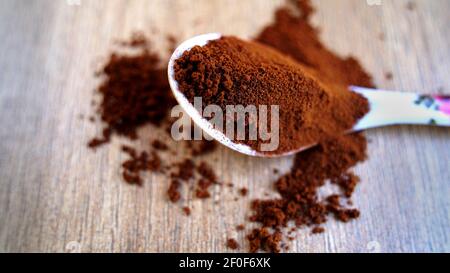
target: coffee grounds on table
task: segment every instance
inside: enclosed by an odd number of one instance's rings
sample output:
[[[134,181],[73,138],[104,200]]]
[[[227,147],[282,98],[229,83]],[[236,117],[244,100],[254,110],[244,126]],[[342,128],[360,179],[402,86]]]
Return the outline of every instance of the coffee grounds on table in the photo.
[[[138,129],[148,125],[160,128],[170,127],[169,111],[176,103],[171,93],[167,77],[166,69],[158,55],[151,50],[151,44],[143,34],[136,33],[127,41],[121,41],[117,43],[120,47],[119,51],[112,53],[103,68],[97,75],[102,76],[103,80],[95,92],[101,96],[97,111],[103,123],[102,135],[93,139],[88,143],[88,147],[95,148],[110,142],[112,136],[117,135],[133,140],[139,137],[137,133]],[[194,141],[186,143],[186,151],[180,151],[189,157],[180,161],[164,162],[161,158],[164,153],[170,152],[170,147],[175,142],[167,143],[167,139],[171,140],[170,134],[162,139],[155,139],[150,142],[149,149],[142,151],[135,147],[128,145],[122,145],[122,151],[130,157],[122,163],[122,177],[126,183],[142,186],[143,182],[142,174],[146,172],[156,172],[164,175],[165,170],[170,170],[170,175],[166,175],[170,182],[167,193],[170,201],[177,202],[183,198],[179,191],[182,186],[182,182],[189,182],[197,171],[194,158],[213,152],[218,145],[213,141]],[[215,176],[212,169],[204,163],[202,169],[208,169],[210,177]],[[209,194],[208,187],[202,186],[202,198]],[[122,53],[122,48],[125,53],[130,49],[136,52],[132,54]],[[201,185],[206,184],[197,182]]]
[[[191,209],[188,207],[183,207],[182,209],[184,213],[186,216],[190,216],[191,214]]]
[[[292,227],[285,231],[283,218],[294,219],[301,219],[314,222],[310,216],[314,215],[328,219],[331,214],[340,219],[347,220],[357,216],[357,211],[348,212],[341,204],[341,199],[350,196],[359,179],[348,170],[362,160],[366,148],[364,135],[359,134],[345,136],[341,139],[322,143],[306,153],[295,156],[295,163],[289,172],[276,181],[276,191],[282,191],[281,198],[253,201],[253,220],[262,225],[252,230],[248,236],[249,250],[254,251],[262,250],[276,252],[286,248],[286,242],[282,242],[284,236],[292,237],[297,228]],[[171,123],[164,118],[158,122],[161,117],[166,116],[174,101],[171,97],[164,64],[160,65],[155,61],[157,55],[151,53],[151,44],[146,40],[142,42],[142,36],[138,35],[123,45],[138,50],[137,55],[131,56],[117,52],[108,60],[102,73],[103,79],[101,89],[96,92],[102,96],[98,112],[105,125],[102,135],[91,142],[90,146],[95,147],[108,142],[115,135],[141,139],[150,143],[146,138],[150,137],[154,140],[157,136],[141,136],[136,133],[139,128],[147,124],[161,128],[168,128]],[[345,85],[352,84],[369,87],[373,86],[371,78],[354,58],[341,58],[330,51],[320,42],[317,30],[308,22],[313,10],[308,1],[298,1],[294,13],[283,7],[276,12],[276,19],[274,23],[266,27],[255,40],[259,42],[273,47],[311,69],[321,71],[321,78],[326,77]],[[291,206],[282,204],[290,200],[295,205],[299,203],[289,192],[290,188],[304,196],[310,191],[314,194],[320,186],[314,187],[323,183],[325,177],[333,177],[334,183],[341,184],[343,191],[311,203],[320,208],[320,213],[312,212],[307,198],[300,204],[306,204],[303,211],[295,216],[289,213]],[[202,153],[202,147],[213,147],[206,149],[208,153],[214,153],[216,142],[186,142],[186,149],[191,152],[181,151],[185,155]],[[165,108],[155,107],[165,114],[157,113],[151,114],[146,118],[146,105],[152,105],[153,96],[166,98],[168,102]],[[161,139],[170,149],[163,151],[149,144],[149,150],[156,149],[158,156],[173,152],[172,141],[166,136]],[[178,190],[187,183],[176,180],[172,197],[178,201],[184,198]],[[161,172],[169,167],[169,175],[176,171],[177,162],[167,163],[162,161]],[[311,233],[323,232],[323,226],[312,224]],[[326,174],[319,176],[314,169],[319,166]],[[113,112],[121,109],[128,109],[118,116]],[[239,231],[244,231],[246,227],[242,224],[235,228]],[[325,166],[331,166],[334,171],[329,174]],[[145,102],[138,100],[142,96],[147,97],[149,101]],[[312,160],[306,166],[299,160]],[[337,159],[344,159],[345,164],[341,164]],[[168,184],[172,183],[171,178],[167,176]],[[105,68],[110,66],[117,68],[108,70]],[[139,149],[132,144],[137,154]],[[185,208],[190,209],[182,206],[182,210],[186,214]],[[222,185],[234,185],[228,182]],[[303,212],[311,212],[302,216]],[[348,151],[345,147],[352,147]],[[279,205],[274,207],[270,203]],[[324,65],[328,62],[333,65]],[[333,150],[334,155],[329,157]],[[184,162],[182,158],[178,163]],[[276,223],[281,223],[278,227]]]
[[[254,200],[252,204],[253,214],[249,220],[262,224],[265,229],[262,233],[253,231],[248,237],[251,251],[265,250],[269,247],[263,245],[264,240],[257,236],[270,237],[268,228],[274,229],[277,237],[281,228],[287,228],[290,222],[294,224],[297,229],[306,226],[315,226],[313,234],[324,229],[317,226],[325,223],[331,215],[340,221],[347,222],[352,219],[359,217],[359,211],[355,209],[349,209],[342,206],[339,201],[340,196],[335,193],[321,198],[318,193],[319,189],[326,184],[326,180],[346,180],[350,177],[357,177],[348,170],[356,163],[365,159],[366,141],[362,135],[347,136],[345,135],[329,141],[298,154],[295,158],[291,171],[280,178],[275,183],[275,188],[282,198],[266,200]],[[351,183],[341,183],[341,195],[351,196],[355,185]],[[270,251],[277,251],[280,249],[271,247]]]
[[[122,163],[123,172],[122,173],[124,180],[130,184],[136,184],[142,186],[143,181],[140,175],[141,172],[147,171],[151,171],[156,172],[161,171],[162,164],[161,159],[157,153],[153,151],[150,155],[148,152],[144,151],[139,154],[137,152],[133,147],[127,146],[122,146],[122,151],[129,155],[130,159]]]
[[[109,141],[112,134],[122,135],[132,139],[137,139],[136,129],[143,125],[150,124],[160,126],[164,119],[167,118],[167,113],[175,103],[170,91],[165,70],[160,68],[160,58],[156,55],[145,48],[138,54],[133,56],[112,54],[100,74],[105,79],[97,90],[101,96],[101,100],[98,108],[98,112],[105,126],[103,130],[103,134],[101,138],[95,138],[89,142],[89,147],[96,147]],[[134,47],[142,48],[143,44],[148,44],[139,39],[139,43],[135,42],[129,42]]]
[[[350,198],[359,179],[355,174],[351,173],[350,168],[363,161],[366,157],[367,142],[363,134],[357,134],[345,135],[321,142],[318,146],[296,155],[290,172],[284,175],[275,182],[275,187],[282,197],[278,199],[254,200],[252,205],[253,215],[250,219],[264,226],[256,229],[247,236],[250,246],[250,251],[255,252],[259,250],[276,252],[280,251],[280,230],[284,229],[289,222],[293,222],[295,228],[290,228],[290,233],[301,227],[308,226],[314,226],[312,233],[322,233],[325,229],[319,225],[326,222],[331,214],[338,220],[346,222],[359,216],[359,211],[355,209],[346,209],[340,202],[340,196]],[[298,62],[320,73],[321,79],[345,86],[354,85],[374,87],[371,77],[354,58],[341,58],[329,50],[320,42],[318,30],[313,27],[309,21],[314,11],[309,0],[296,1],[295,12],[283,7],[277,11],[275,22],[264,29],[255,40],[273,47],[294,59]],[[317,191],[325,184],[326,180],[330,180],[340,186],[342,192],[323,198],[319,198]]]
[[[228,238],[226,245],[229,249],[234,250],[236,250],[240,248],[240,245],[239,244],[235,239],[231,238],[229,240]]]
[[[239,193],[243,196],[247,196],[248,192],[248,189],[244,187],[245,188],[241,188],[239,191]]]
[[[321,74],[266,46],[253,42],[246,42],[234,37],[227,36],[210,42],[202,47],[197,46],[186,52],[175,62],[174,70],[179,89],[193,104],[194,97],[201,97],[204,105],[219,105],[225,113],[226,105],[257,106],[263,105],[270,106],[279,105],[279,149],[270,152],[281,153],[299,149],[343,133],[352,128],[356,121],[368,112],[368,102],[364,97],[348,90],[348,86],[321,79]],[[247,139],[242,142],[261,152],[260,146],[264,141]]]

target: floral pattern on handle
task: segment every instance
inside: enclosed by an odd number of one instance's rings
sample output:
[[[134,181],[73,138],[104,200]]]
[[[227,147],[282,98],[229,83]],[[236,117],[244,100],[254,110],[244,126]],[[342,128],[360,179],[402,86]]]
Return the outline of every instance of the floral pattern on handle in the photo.
[[[446,96],[440,95],[438,96],[434,96],[435,99],[438,105],[438,110],[448,115],[450,115],[450,96]]]
[[[413,93],[373,89],[355,86],[349,86],[350,90],[360,94],[368,100],[370,105],[370,110],[353,128],[354,131],[363,130],[382,126],[406,124],[441,126],[450,127],[450,95],[421,95]]]
[[[450,116],[450,96],[440,95],[420,95],[414,103],[418,105],[421,105],[429,109],[430,109],[441,112],[445,114]],[[435,120],[431,119],[429,124],[433,124],[436,123]]]

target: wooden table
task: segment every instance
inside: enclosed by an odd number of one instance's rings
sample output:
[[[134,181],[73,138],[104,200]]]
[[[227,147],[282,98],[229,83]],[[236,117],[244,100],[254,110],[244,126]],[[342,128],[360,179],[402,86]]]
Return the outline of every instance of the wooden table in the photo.
[[[250,197],[236,202],[222,188],[215,189],[211,201],[188,201],[193,210],[192,217],[183,216],[181,209],[167,202],[165,193],[168,183],[163,176],[148,174],[144,188],[131,187],[121,181],[118,166],[124,156],[119,150],[120,140],[94,153],[86,147],[87,141],[99,131],[99,126],[78,117],[92,113],[91,100],[98,81],[93,76],[115,40],[128,37],[135,30],[143,30],[153,37],[156,47],[166,52],[165,34],[174,34],[181,40],[196,34],[215,31],[247,37],[253,36],[272,20],[273,12],[284,1],[198,0],[194,1],[96,0],[66,0],[1,0],[0,8],[0,158],[0,251],[41,252],[81,251],[86,252],[217,252],[230,251],[223,245],[228,235],[244,242],[244,234],[235,234],[235,226],[248,214],[249,198],[264,196],[275,177],[271,169],[288,170],[292,158],[277,160],[251,160],[222,148],[215,155],[208,157],[223,178],[250,189]],[[433,252],[450,251],[450,129],[405,126],[368,131],[370,159],[356,168],[363,181],[356,191],[354,202],[362,211],[362,218],[347,224],[331,221],[326,225],[327,233],[311,237],[308,230],[300,231],[290,250],[298,252]],[[321,28],[323,41],[342,55],[356,55],[374,76],[379,87],[413,92],[450,94],[450,0],[415,1],[415,10],[408,9],[406,1],[383,0],[380,5],[369,5],[363,0],[323,0],[314,2],[318,10],[312,21]],[[392,72],[393,80],[385,78],[386,72]]]

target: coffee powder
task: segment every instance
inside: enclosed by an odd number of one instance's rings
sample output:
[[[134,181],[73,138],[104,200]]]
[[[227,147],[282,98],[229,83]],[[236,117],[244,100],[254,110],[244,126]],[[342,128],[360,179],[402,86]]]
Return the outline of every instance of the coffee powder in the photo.
[[[312,68],[320,73],[320,79],[323,81],[327,79],[332,82],[346,86],[351,85],[356,85],[366,87],[374,87],[371,76],[365,71],[357,60],[353,57],[343,58],[331,51],[320,41],[319,32],[310,22],[311,17],[315,11],[309,0],[299,0],[297,1],[289,1],[294,3],[293,10],[286,7],[283,7],[276,11],[274,23],[264,28],[255,40],[266,45],[270,46],[291,57],[304,66]]]
[[[226,245],[229,249],[234,250],[236,250],[240,248],[240,245],[239,244],[235,239],[231,238],[229,240],[228,238]]]
[[[348,170],[366,158],[366,138],[361,134],[344,135],[322,142],[317,146],[296,156],[291,171],[283,176],[275,182],[275,187],[282,197],[278,199],[264,200],[255,200],[252,205],[253,215],[250,219],[260,223],[263,227],[255,230],[247,236],[250,246],[250,251],[267,250],[276,252],[280,250],[279,241],[275,244],[279,238],[280,230],[286,226],[288,221],[294,222],[295,228],[290,230],[291,234],[298,227],[313,225],[312,233],[324,232],[324,228],[317,226],[327,220],[330,213],[338,219],[345,222],[359,216],[359,211],[354,209],[345,209],[340,203],[336,195],[320,199],[316,191],[329,179],[340,185],[344,196],[350,198],[359,179]],[[320,41],[317,29],[312,26],[309,21],[314,11],[309,0],[296,1],[294,13],[287,8],[282,8],[277,11],[275,22],[263,30],[256,40],[260,42],[273,47],[294,59],[298,62],[319,72],[322,78],[343,86],[352,85],[374,87],[371,77],[354,58],[343,59],[326,48]],[[269,231],[266,227],[271,227],[273,231]]]
[[[312,233],[323,232],[323,227],[314,223],[327,221],[329,214],[346,221],[358,216],[358,211],[345,209],[342,205],[340,199],[350,196],[359,179],[348,170],[354,165],[364,159],[366,144],[364,136],[360,134],[354,134],[323,142],[311,150],[296,156],[291,170],[275,182],[276,189],[281,195],[280,199],[257,200],[252,203],[253,219],[262,226],[253,230],[248,236],[250,251],[279,251],[286,248],[283,242],[283,235],[292,238],[296,228],[290,228],[283,233],[284,225],[290,220],[299,226],[312,225]],[[155,136],[139,136],[136,130],[144,125],[151,124],[157,127],[168,128],[170,124],[167,114],[170,107],[175,103],[170,94],[169,86],[165,75],[164,62],[160,65],[158,55],[152,53],[151,45],[143,35],[136,35],[123,45],[138,50],[137,55],[131,56],[118,52],[111,56],[101,74],[104,79],[98,92],[101,96],[98,113],[105,125],[101,136],[90,142],[91,148],[108,142],[113,135],[125,136],[132,139],[138,137],[149,143],[148,137],[155,140]],[[306,67],[320,72],[320,79],[328,78],[332,82],[344,85],[352,84],[371,87],[373,84],[370,77],[353,58],[343,59],[331,52],[320,42],[317,31],[308,21],[314,10],[308,1],[297,1],[294,12],[284,7],[277,11],[275,22],[265,28],[255,40],[272,47],[289,56]],[[172,193],[174,200],[184,200],[178,190],[189,182],[182,182],[178,179],[171,180],[170,175],[178,171],[177,166],[185,160],[181,159],[177,162],[166,162],[162,160],[159,172],[163,173],[168,170],[167,180],[174,184]],[[215,142],[186,142],[187,151],[180,152],[193,160],[204,152],[213,153],[216,146]],[[343,191],[314,202],[314,195],[327,178],[340,185]],[[174,153],[173,142],[167,137],[158,140],[163,141],[169,148],[161,150],[159,144],[149,146],[148,156],[152,149],[162,156],[166,153]],[[161,98],[168,103],[164,107],[158,107],[156,98]],[[190,214],[190,207],[181,207],[185,214]],[[236,230],[245,231],[245,225],[239,225]],[[141,155],[137,148],[133,147],[136,155]],[[129,168],[126,172],[131,172],[136,168]],[[298,209],[297,205],[302,205],[304,209]],[[134,174],[140,175],[141,170]],[[223,185],[233,184],[228,182]]]
[[[105,78],[103,82],[97,90],[101,96],[101,100],[98,111],[105,126],[102,137],[93,139],[89,144],[90,147],[95,147],[108,142],[112,134],[116,134],[128,137],[132,139],[137,139],[136,129],[145,124],[153,124],[159,126],[167,116],[167,112],[175,103],[170,91],[165,70],[160,68],[160,59],[155,53],[151,53],[147,47],[142,47],[148,43],[141,35],[137,41],[135,36],[129,44],[131,47],[141,49],[140,53],[134,56],[112,54],[103,69],[99,74]]]
[[[100,95],[101,100],[97,111],[104,125],[101,136],[93,139],[87,145],[93,149],[109,142],[113,135],[122,136],[133,140],[138,138],[137,130],[146,125],[150,125],[156,128],[170,128],[171,123],[168,113],[172,106],[176,103],[171,93],[167,78],[167,73],[158,55],[151,50],[151,44],[143,34],[136,33],[127,41],[122,41],[118,43],[120,47],[119,51],[111,55],[103,68],[98,74],[104,78],[96,92]],[[146,172],[157,172],[164,175],[165,170],[169,170],[168,178],[170,182],[167,191],[169,201],[177,202],[183,198],[179,190],[183,186],[181,182],[190,182],[194,177],[197,167],[193,161],[194,157],[201,156],[214,151],[217,146],[214,141],[195,141],[186,143],[186,151],[181,151],[187,158],[172,162],[165,162],[160,157],[166,153],[171,152],[170,145],[174,146],[174,142],[168,143],[164,142],[171,139],[169,135],[164,139],[154,139],[150,141],[149,149],[141,151],[129,145],[122,146],[122,151],[130,157],[122,163],[122,177],[126,183],[142,186],[143,182],[142,174]],[[209,178],[216,176],[207,164],[203,163],[199,177],[207,168]],[[208,189],[204,183],[197,182],[202,190],[202,198],[209,196]],[[133,55],[122,53],[122,48],[124,52],[135,51]],[[163,133],[168,134],[164,129]]]
[[[320,71],[315,71],[268,47],[254,42],[245,42],[234,37],[223,37],[217,40],[211,41],[205,46],[201,47],[197,46],[186,52],[175,62],[174,70],[179,89],[193,104],[194,97],[201,97],[205,107],[212,104],[220,106],[225,114],[227,105],[259,106],[264,105],[270,106],[279,105],[279,148],[272,152],[281,153],[299,149],[344,133],[352,127],[358,119],[368,112],[368,103],[365,98],[348,90],[346,85],[338,84],[327,79],[322,80]],[[251,140],[247,139],[242,142],[261,152],[260,146],[261,140]]]

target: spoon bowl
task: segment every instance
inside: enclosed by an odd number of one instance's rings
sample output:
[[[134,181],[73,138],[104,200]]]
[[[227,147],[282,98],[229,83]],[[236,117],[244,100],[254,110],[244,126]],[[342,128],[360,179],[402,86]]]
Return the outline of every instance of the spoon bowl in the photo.
[[[246,145],[233,142],[222,132],[213,128],[212,124],[202,117],[199,112],[188,100],[183,93],[179,91],[178,84],[175,78],[174,65],[176,60],[182,56],[184,52],[189,50],[196,46],[204,46],[210,41],[219,39],[223,36],[218,33],[210,33],[208,34],[199,35],[185,41],[176,48],[169,61],[168,68],[168,78],[171,89],[176,100],[186,113],[186,114],[190,116],[194,123],[206,133],[217,141],[229,148],[238,152],[251,156],[262,156],[267,157],[268,155],[259,152]]]
[[[363,96],[369,101],[370,110],[361,120],[360,119],[348,133],[354,132],[377,127],[401,124],[430,125],[439,126],[450,126],[450,97],[437,95],[421,95],[413,93],[380,90],[354,86],[350,86],[349,90],[358,93]],[[177,47],[170,59],[168,66],[168,77],[170,86],[174,96],[181,107],[197,126],[214,139],[229,148],[240,153],[251,156],[264,157],[281,157],[295,154],[317,145],[313,144],[294,150],[281,153],[264,153],[254,150],[250,146],[234,142],[230,139],[222,132],[214,128],[212,124],[201,116],[199,111],[191,104],[182,92],[180,92],[175,76],[174,66],[176,60],[182,56],[184,52],[188,51],[196,46],[204,46],[210,41],[217,40],[223,36],[219,33],[211,33],[207,34],[199,35],[185,41]]]

